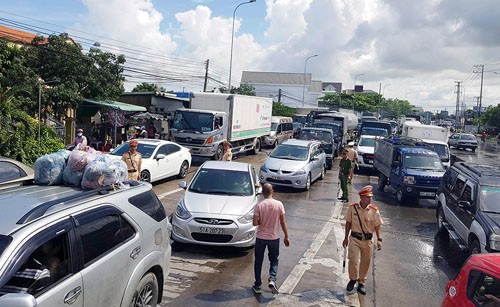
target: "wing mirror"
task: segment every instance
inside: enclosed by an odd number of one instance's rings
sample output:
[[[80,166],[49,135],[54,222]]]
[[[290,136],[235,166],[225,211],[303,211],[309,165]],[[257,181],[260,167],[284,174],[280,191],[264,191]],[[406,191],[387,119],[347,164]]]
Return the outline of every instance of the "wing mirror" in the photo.
[[[466,208],[466,209],[471,207],[471,203],[468,201],[460,200],[458,203],[458,207],[462,208]]]
[[[163,159],[167,156],[164,154],[158,154],[156,157],[157,160]]]
[[[187,184],[186,181],[182,181],[178,183],[178,186],[183,189],[186,189],[187,188]]]
[[[38,305],[35,299],[32,295],[25,293],[9,293],[0,297],[0,306],[7,306],[28,307],[37,307]]]

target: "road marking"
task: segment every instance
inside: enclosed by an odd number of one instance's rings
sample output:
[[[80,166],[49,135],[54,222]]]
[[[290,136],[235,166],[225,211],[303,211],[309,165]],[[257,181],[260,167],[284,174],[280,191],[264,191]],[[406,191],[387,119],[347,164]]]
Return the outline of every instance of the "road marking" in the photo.
[[[184,190],[181,188],[180,188],[167,192],[163,193],[158,195],[158,197],[160,200],[167,196],[178,192]]]

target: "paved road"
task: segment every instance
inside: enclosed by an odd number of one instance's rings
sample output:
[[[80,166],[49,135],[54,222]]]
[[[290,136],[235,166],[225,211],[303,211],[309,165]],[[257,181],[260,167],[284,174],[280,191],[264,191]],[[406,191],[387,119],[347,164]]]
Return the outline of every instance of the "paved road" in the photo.
[[[253,249],[214,248],[195,245],[174,244],[170,275],[164,293],[164,306],[264,306],[439,306],[444,293],[444,288],[449,279],[453,278],[467,256],[455,246],[444,244],[436,237],[435,208],[432,201],[424,200],[413,206],[399,205],[394,195],[390,191],[374,193],[374,202],[381,210],[384,221],[383,231],[384,247],[382,251],[375,251],[370,276],[367,285],[368,295],[347,295],[344,290],[348,277],[342,270],[342,249],[340,245],[344,235],[342,218],[347,205],[336,201],[338,191],[337,166],[323,180],[315,182],[309,191],[305,192],[286,189],[277,189],[276,198],[284,202],[291,239],[291,247],[281,246],[280,264],[277,283],[282,293],[274,297],[266,288],[263,296],[255,297],[250,288],[253,282]],[[178,179],[156,184],[154,188],[170,215],[184,192],[177,185]],[[369,173],[361,172],[356,175],[351,188],[351,199],[356,200],[356,191],[366,184],[371,184],[377,189],[377,178]],[[254,156],[239,156],[236,161],[251,163],[258,170],[267,156],[266,151]],[[187,180],[203,160],[196,159]],[[263,278],[267,277],[268,264],[264,263]],[[475,156],[484,157],[484,153],[479,149]],[[456,154],[468,157],[469,153],[460,152]]]

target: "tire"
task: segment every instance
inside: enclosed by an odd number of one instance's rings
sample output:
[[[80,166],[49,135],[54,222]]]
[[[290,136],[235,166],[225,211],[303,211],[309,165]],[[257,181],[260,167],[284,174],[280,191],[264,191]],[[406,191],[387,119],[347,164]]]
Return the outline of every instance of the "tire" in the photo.
[[[261,144],[260,139],[257,138],[255,142],[255,144],[253,148],[250,152],[253,156],[254,155],[259,154],[257,153],[261,151]]]
[[[444,212],[442,206],[439,206],[437,210],[437,221],[438,233],[442,233],[447,232],[447,230],[444,226],[445,219]]]
[[[276,148],[278,145],[278,141],[277,140],[273,143],[272,148]]]
[[[185,178],[187,174],[189,169],[189,164],[187,160],[183,161],[180,168],[179,173],[177,176],[177,178],[181,179]]]
[[[146,273],[140,281],[137,286],[135,291],[131,302],[129,306],[134,307],[144,307],[149,306],[153,307],[157,306],[159,288],[158,283],[156,276],[152,273]]]
[[[398,186],[396,194],[397,200],[398,200],[400,204],[404,204],[407,200],[407,196],[406,196],[404,191],[402,190],[401,186]]]
[[[471,150],[473,151],[471,152],[475,152],[476,148],[472,148]]]
[[[149,182],[150,184],[151,180],[151,175],[149,171],[145,170],[143,171],[141,171],[140,178],[141,181]]]
[[[307,178],[306,181],[306,185],[304,189],[307,191],[310,189],[311,185],[311,174],[309,173]]]
[[[481,253],[480,245],[478,240],[473,238],[469,246],[470,255],[478,254]]]
[[[380,173],[379,172],[378,181],[378,191],[384,192],[384,191],[386,184],[386,179],[384,175]]]
[[[222,144],[220,144],[217,148],[215,155],[213,157],[214,160],[221,161],[223,157],[224,153],[224,149]]]

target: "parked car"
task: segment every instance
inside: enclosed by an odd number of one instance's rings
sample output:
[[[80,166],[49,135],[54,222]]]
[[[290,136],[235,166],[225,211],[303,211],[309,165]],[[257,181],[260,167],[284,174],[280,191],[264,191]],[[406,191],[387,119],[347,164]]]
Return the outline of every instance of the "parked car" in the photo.
[[[356,146],[356,150],[358,154],[358,159],[357,163],[359,167],[364,168],[373,169],[375,142],[376,136],[372,135],[361,135],[358,141]]]
[[[141,177],[141,181],[152,182],[171,177],[176,176],[181,179],[187,175],[192,159],[189,149],[175,143],[168,141],[156,139],[138,139],[138,146],[137,151],[141,153],[142,157]],[[111,158],[120,159],[124,153],[129,152],[129,141],[119,146],[109,154]]]
[[[170,237],[171,228],[165,209],[153,191],[151,185],[145,182],[129,181],[126,187],[105,187],[88,191],[66,186],[45,186],[33,185],[0,190],[0,210],[5,213],[0,218],[0,306],[36,306],[41,307],[64,306],[143,306],[145,301],[154,306],[162,301],[164,283],[167,279],[171,254]]]
[[[439,187],[436,198],[436,214],[439,232],[453,238],[462,249],[468,249],[471,254],[493,252],[500,252],[500,166],[494,166],[456,162],[447,170]]]
[[[260,170],[259,178],[261,183],[268,182],[275,185],[309,190],[312,182],[318,179],[323,179],[326,171],[326,155],[320,142],[314,141],[298,140],[292,139],[285,142],[276,147],[265,161]]]
[[[32,182],[34,178],[34,170],[30,167],[16,160],[4,157],[0,157],[0,188],[4,188],[8,187],[24,185]]]
[[[446,294],[442,303],[442,307],[457,307],[480,306],[500,306],[500,254],[483,254],[479,255],[472,255],[466,262],[455,278],[446,284]]]
[[[448,146],[450,147],[454,147],[457,149],[470,149],[474,152],[476,149],[478,145],[477,139],[475,135],[471,134],[461,133],[455,133],[450,136],[448,140]]]
[[[271,130],[269,135],[264,136],[263,141],[263,145],[274,147],[286,140],[292,138],[294,133],[293,121],[291,117],[275,116],[271,116]]]
[[[183,180],[178,185],[186,190],[184,196],[179,202],[172,217],[172,223],[173,227],[172,238],[176,241],[184,243],[193,243],[207,245],[244,247],[254,246],[255,242],[256,228],[253,224],[253,212],[260,190],[255,170],[250,164],[245,163],[221,161],[206,161],[199,168],[188,186]]]
[[[327,128],[309,127],[304,127],[297,136],[296,139],[307,140],[313,140],[321,142],[326,155],[326,161],[327,169],[332,169],[334,157],[334,149],[335,143],[334,136],[332,130]]]

